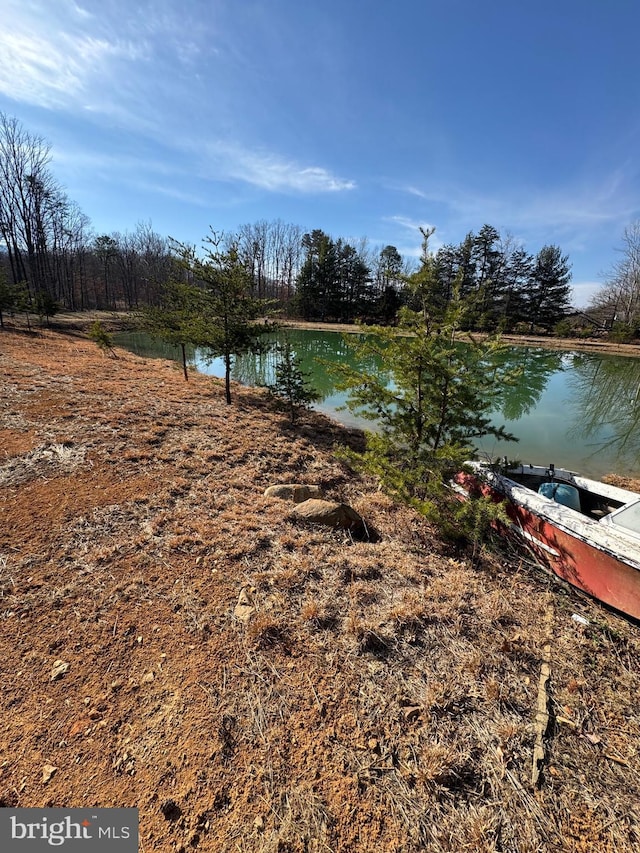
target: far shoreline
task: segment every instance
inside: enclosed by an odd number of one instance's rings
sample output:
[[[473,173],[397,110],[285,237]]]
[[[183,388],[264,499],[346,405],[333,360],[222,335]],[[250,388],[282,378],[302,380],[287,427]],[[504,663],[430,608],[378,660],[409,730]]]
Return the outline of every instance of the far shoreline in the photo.
[[[499,336],[501,341],[514,346],[533,347],[537,348],[589,351],[631,357],[640,357],[640,344],[626,344],[591,338],[587,339],[550,337],[531,335],[517,335],[504,333]],[[357,334],[362,332],[364,326],[355,324],[326,323],[317,321],[307,321],[285,320],[279,321],[280,325],[286,328],[290,328],[340,332],[346,334]],[[484,340],[488,335],[476,332],[470,333],[473,340]]]
[[[549,337],[538,335],[518,335],[505,333],[499,336],[502,342],[513,346],[530,347],[559,350],[590,352],[636,358],[640,358],[640,343],[620,343],[594,338],[571,338]],[[98,320],[110,331],[127,331],[135,322],[135,311],[90,310],[88,311],[61,311],[50,318],[48,328],[59,331],[86,331],[90,324]],[[286,319],[276,319],[277,325],[283,328],[330,331],[346,334],[360,334],[366,325]],[[26,327],[26,321],[21,317],[5,317],[5,326],[22,328]],[[473,340],[484,340],[488,335],[476,332],[470,333]],[[37,332],[41,325],[36,321],[32,321],[32,331]]]

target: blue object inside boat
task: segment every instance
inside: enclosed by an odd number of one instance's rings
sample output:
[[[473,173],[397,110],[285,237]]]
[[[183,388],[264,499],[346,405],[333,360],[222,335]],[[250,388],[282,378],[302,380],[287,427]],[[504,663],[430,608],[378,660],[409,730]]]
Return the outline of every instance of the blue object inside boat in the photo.
[[[538,493],[562,505],[570,508],[579,512],[581,510],[578,490],[574,487],[567,484],[552,482],[547,482],[540,485]]]

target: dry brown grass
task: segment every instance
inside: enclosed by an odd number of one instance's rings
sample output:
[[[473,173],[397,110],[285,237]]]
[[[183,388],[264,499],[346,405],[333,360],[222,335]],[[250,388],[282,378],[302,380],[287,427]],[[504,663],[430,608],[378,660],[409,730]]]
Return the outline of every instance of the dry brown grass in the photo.
[[[227,409],[218,383],[197,375],[186,385],[169,365],[122,353],[113,361],[77,336],[0,334],[0,477],[0,615],[4,688],[0,708],[0,798],[5,805],[135,805],[140,808],[141,850],[270,851],[633,851],[640,845],[640,713],[638,706],[640,647],[638,628],[560,587],[516,556],[485,556],[480,566],[440,541],[422,518],[393,502],[335,458],[331,449],[349,436],[319,416],[309,415],[294,433],[260,392],[236,389],[237,404]],[[268,484],[286,482],[320,483],[330,497],[351,503],[380,535],[377,542],[355,542],[346,534],[290,522],[287,503],[262,497]],[[542,786],[533,789],[530,780],[539,671],[549,630],[552,636],[549,729]],[[241,588],[251,589],[255,613],[244,623],[233,613]],[[51,665],[60,658],[71,665],[66,676],[50,682]],[[59,769],[45,786],[40,779],[45,762]],[[571,621],[573,611],[588,617],[586,629]]]

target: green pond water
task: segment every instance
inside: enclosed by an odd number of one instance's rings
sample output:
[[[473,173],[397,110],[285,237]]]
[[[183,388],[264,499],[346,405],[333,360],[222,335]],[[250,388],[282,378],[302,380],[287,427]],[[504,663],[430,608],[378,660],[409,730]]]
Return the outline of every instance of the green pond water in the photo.
[[[516,386],[503,387],[499,404],[492,416],[493,421],[518,437],[520,441],[504,443],[488,437],[477,443],[479,454],[493,458],[505,455],[522,461],[568,468],[597,479],[609,473],[640,477],[640,359],[569,351],[555,351],[537,348],[510,347],[499,358],[510,368],[522,370],[522,377]],[[286,334],[305,371],[310,374],[310,382],[323,398],[315,407],[344,424],[372,428],[372,424],[345,410],[346,394],[336,391],[326,362],[355,363],[348,336],[328,331],[289,329]],[[276,355],[272,352],[236,358],[231,378],[245,385],[265,385],[273,380]],[[116,344],[143,356],[180,359],[180,349],[154,341],[142,333],[122,333],[115,336]],[[191,349],[189,353],[190,363],[202,372],[219,377],[225,375],[222,359],[208,359],[204,352]],[[372,363],[365,366],[367,370],[381,372],[381,364]],[[183,381],[177,372],[175,381]]]

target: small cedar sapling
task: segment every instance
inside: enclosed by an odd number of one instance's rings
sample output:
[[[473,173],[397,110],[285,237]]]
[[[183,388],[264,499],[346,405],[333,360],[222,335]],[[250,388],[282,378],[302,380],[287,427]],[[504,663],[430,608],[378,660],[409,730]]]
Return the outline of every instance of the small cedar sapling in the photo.
[[[195,248],[176,243],[175,250],[179,264],[201,290],[201,310],[195,326],[193,342],[205,349],[211,359],[222,358],[224,365],[225,397],[227,404],[231,404],[231,368],[237,357],[254,351],[260,347],[259,339],[272,329],[264,320],[270,312],[271,301],[254,297],[252,276],[240,255],[237,240],[232,237],[225,242],[224,235],[212,230],[210,235],[204,239],[201,256],[196,255]]]
[[[96,320],[92,324],[88,332],[88,337],[104,352],[113,358],[117,358],[112,337],[101,322],[102,321]]]
[[[141,313],[141,328],[153,337],[173,346],[179,346],[181,350],[181,357],[184,379],[188,381],[187,345],[197,347],[201,342],[202,317],[204,310],[204,296],[201,288],[196,285],[180,279],[185,273],[174,260],[174,276],[161,287],[159,305],[145,307]]]
[[[312,403],[320,399],[320,395],[312,388],[308,381],[309,373],[302,370],[299,357],[294,353],[289,340],[285,340],[282,344],[276,346],[277,358],[274,382],[266,386],[270,392],[285,404],[291,423],[295,423],[300,410],[309,408]]]

